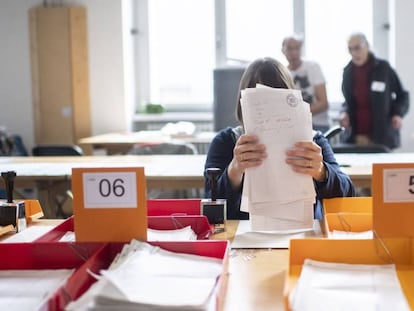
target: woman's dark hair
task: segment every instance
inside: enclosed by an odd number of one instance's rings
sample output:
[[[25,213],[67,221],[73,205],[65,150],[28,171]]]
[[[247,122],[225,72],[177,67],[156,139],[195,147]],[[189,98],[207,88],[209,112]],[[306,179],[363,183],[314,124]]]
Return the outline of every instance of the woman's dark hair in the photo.
[[[241,97],[241,91],[247,88],[255,88],[257,83],[258,83],[275,88],[294,89],[294,83],[287,68],[278,61],[269,57],[264,58],[261,58],[254,61],[248,66],[242,76],[239,86],[238,96],[236,108],[236,119],[243,125],[243,120],[240,101]]]

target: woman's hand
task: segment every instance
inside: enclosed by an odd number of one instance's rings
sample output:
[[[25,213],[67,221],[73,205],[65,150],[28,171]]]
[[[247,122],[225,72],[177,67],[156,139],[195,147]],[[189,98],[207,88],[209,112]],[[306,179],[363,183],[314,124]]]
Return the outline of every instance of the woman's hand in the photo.
[[[318,181],[322,181],[326,180],[326,169],[323,163],[323,158],[322,154],[321,147],[312,141],[301,141],[296,143],[295,143],[294,147],[287,150],[286,154],[287,154],[286,162],[292,166],[293,170],[299,173],[307,174],[311,176]]]
[[[233,150],[233,158],[228,168],[228,176],[233,186],[237,187],[241,184],[242,178],[246,168],[259,166],[267,156],[266,151],[265,145],[259,143],[258,137],[254,135],[250,135],[244,134],[239,137]]]

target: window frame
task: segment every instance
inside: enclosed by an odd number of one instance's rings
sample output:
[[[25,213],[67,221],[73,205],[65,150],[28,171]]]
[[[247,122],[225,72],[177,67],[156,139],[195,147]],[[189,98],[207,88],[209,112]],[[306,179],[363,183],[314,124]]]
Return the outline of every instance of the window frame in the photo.
[[[134,71],[136,84],[135,96],[136,110],[144,110],[143,103],[149,101],[150,95],[150,70],[149,66],[148,13],[148,0],[133,0],[134,22],[134,27],[131,32],[135,37],[134,43],[135,67]],[[388,60],[389,56],[389,0],[375,0],[375,5],[373,5],[373,41],[371,44],[377,55]],[[228,64],[226,37],[226,0],[214,0],[215,30],[215,62],[216,67],[221,67]],[[306,16],[305,7],[305,1],[312,1],[310,0],[293,0],[293,8],[294,32],[303,34],[306,38],[305,21]],[[194,105],[185,104],[169,105],[167,112],[212,112],[213,108],[213,102],[205,105],[200,104]],[[306,55],[306,42],[303,51],[305,57]]]

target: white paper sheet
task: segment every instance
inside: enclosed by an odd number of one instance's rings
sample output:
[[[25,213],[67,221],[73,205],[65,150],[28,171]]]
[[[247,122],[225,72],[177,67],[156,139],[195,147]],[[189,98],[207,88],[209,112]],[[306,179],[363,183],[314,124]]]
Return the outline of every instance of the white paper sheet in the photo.
[[[197,236],[190,226],[185,226],[187,227],[177,229],[169,230],[157,230],[149,228],[147,230],[147,240],[150,241],[183,241],[196,240]]]
[[[217,280],[223,269],[221,260],[214,258],[166,251],[158,247],[134,240],[123,248],[122,252],[116,257],[108,270],[101,271],[102,276],[96,284],[78,300],[69,304],[66,310],[86,310],[91,306],[102,308],[108,307],[112,310],[118,310],[121,306],[132,310],[211,310],[208,308],[214,307],[214,299],[212,299]]]
[[[328,233],[329,237],[335,239],[373,239],[374,235],[372,230],[360,232],[352,232],[348,231],[333,230],[333,231]]]
[[[323,237],[318,219],[313,221],[313,230],[291,230],[269,231],[253,231],[251,227],[251,222],[247,220],[241,220],[239,224],[233,240],[231,244],[231,249],[241,249],[272,248],[277,249],[281,248],[285,249],[289,248],[289,244],[290,240],[295,238],[318,237]]]
[[[402,291],[396,272],[395,265],[390,264],[384,265],[373,265],[353,264],[331,263],[315,261],[306,258],[296,288],[290,295],[289,300],[290,307],[294,311],[340,311],[344,310],[363,311],[406,311],[410,310],[406,299]]]
[[[72,269],[53,270],[0,270],[0,304],[4,310],[20,310],[24,311],[29,310],[39,310],[42,305],[45,304],[52,294],[56,292],[59,287],[62,286],[67,279],[72,273]]]
[[[285,151],[296,142],[302,140],[312,140],[312,121],[309,104],[303,102],[300,91],[287,89],[254,88],[244,90],[241,100],[245,133],[258,135],[261,143],[266,145],[268,156],[259,167],[247,169],[245,177],[251,180],[255,186],[248,189],[248,195],[251,202],[281,201],[296,200],[303,197],[309,198],[315,196],[313,181],[309,176],[294,172],[285,161],[286,157]]]
[[[15,233],[6,239],[0,242],[5,243],[14,243],[27,242],[31,242],[45,234],[54,228],[56,226],[48,226],[44,225],[46,226],[32,226],[27,228],[20,232],[16,233]]]
[[[316,194],[313,181],[311,176],[294,172],[291,167],[285,162],[287,149],[292,147],[298,141],[312,141],[312,118],[309,105],[302,100],[300,91],[296,90],[271,88],[258,84],[256,88],[249,88],[242,91],[241,102],[245,133],[258,135],[261,143],[265,144],[268,156],[259,167],[249,168],[245,171],[241,205],[241,210],[250,213],[250,219],[255,230],[261,230],[270,231],[274,230],[311,229],[313,222],[313,206]]]

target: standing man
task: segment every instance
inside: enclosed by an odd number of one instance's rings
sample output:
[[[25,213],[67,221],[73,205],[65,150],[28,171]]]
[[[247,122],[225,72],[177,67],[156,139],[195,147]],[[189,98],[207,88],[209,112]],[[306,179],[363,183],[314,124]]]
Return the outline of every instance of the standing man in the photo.
[[[409,108],[409,94],[404,89],[396,73],[387,61],[376,58],[374,54],[370,51],[368,42],[364,34],[356,33],[350,36],[348,42],[348,49],[352,59],[344,69],[342,85],[342,90],[345,100],[342,109],[340,124],[349,130],[348,142],[360,145],[373,144],[381,144],[393,149],[400,146],[400,128],[402,127],[403,119]]]
[[[296,88],[302,91],[303,100],[309,103],[312,116],[313,129],[324,132],[329,129],[330,125],[328,113],[328,108],[329,108],[325,83],[325,79],[319,65],[315,62],[303,60],[301,56],[301,53],[303,42],[302,38],[296,35],[285,37],[282,44],[282,51],[288,62],[288,68],[295,83]]]

